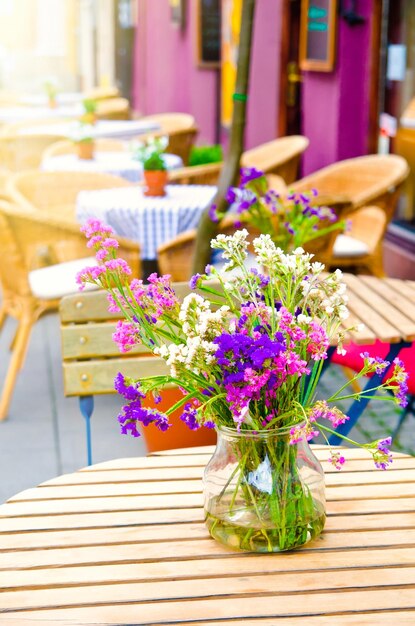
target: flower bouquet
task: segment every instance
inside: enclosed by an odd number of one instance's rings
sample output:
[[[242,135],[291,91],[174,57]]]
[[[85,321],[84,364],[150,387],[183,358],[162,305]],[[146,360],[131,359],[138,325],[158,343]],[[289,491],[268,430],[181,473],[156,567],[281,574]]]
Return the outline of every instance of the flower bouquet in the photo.
[[[324,401],[316,400],[316,388],[331,344],[342,350],[347,312],[345,289],[340,271],[324,275],[324,267],[299,248],[287,254],[275,245],[269,234],[259,236],[253,243],[257,266],[248,270],[245,264],[248,245],[246,230],[237,231],[233,236],[218,235],[210,244],[221,251],[228,264],[221,273],[208,265],[205,275],[195,275],[191,281],[192,292],[180,303],[167,276],[150,275],[146,286],[141,280],[132,279],[127,264],[117,257],[117,245],[110,228],[93,219],[82,228],[89,239],[88,245],[96,250],[99,266],[87,268],[78,275],[79,284],[92,283],[107,290],[111,311],[122,313],[126,320],[119,321],[113,338],[124,353],[140,342],[165,360],[170,373],[133,380],[117,374],[115,387],[128,401],[118,418],[122,432],[138,437],[140,428],[152,423],[163,432],[170,428],[169,416],[180,407],[183,420],[190,429],[215,428],[219,434],[217,450],[206,469],[204,485],[206,522],[212,536],[232,548],[268,552],[288,550],[303,545],[322,531],[325,519],[324,483],[322,469],[307,443],[320,433],[325,437],[349,418],[335,406],[336,401],[362,396],[365,392],[349,393],[344,386]],[[165,413],[141,405],[146,394],[153,394],[156,400],[164,386],[173,384],[180,388],[183,397]],[[395,359],[390,377],[380,386],[392,392],[390,399],[404,404],[406,376],[400,361]],[[362,445],[343,437],[371,454],[377,467],[384,468],[391,462],[390,438]],[[354,378],[376,371],[385,371],[389,363],[365,356],[363,369]],[[329,461],[339,470],[345,462],[342,450],[333,449]]]

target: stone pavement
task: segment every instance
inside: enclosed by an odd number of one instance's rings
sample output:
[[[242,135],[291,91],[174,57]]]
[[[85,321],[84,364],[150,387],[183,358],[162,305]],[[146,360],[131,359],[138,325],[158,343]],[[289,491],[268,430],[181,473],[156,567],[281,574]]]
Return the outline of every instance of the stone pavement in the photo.
[[[63,391],[59,323],[58,314],[50,314],[41,318],[34,328],[25,364],[18,377],[8,419],[0,424],[0,503],[15,493],[58,475],[74,471],[86,465],[86,451],[84,421],[79,411],[78,398],[64,398]],[[95,397],[95,410],[92,418],[93,462],[100,462],[114,458],[147,454],[143,440],[120,435],[116,418],[122,402],[116,394]],[[16,324],[14,320],[8,319],[0,336],[0,380],[3,380],[8,362],[8,349]]]
[[[64,398],[63,391],[59,325],[58,314],[50,314],[40,319],[34,328],[25,365],[18,378],[8,420],[0,423],[0,503],[18,492],[61,474],[74,471],[86,465],[86,451],[83,419],[79,411],[77,398]],[[115,394],[95,397],[95,409],[92,421],[93,463],[118,458],[146,454],[144,440],[120,435],[116,418],[122,402]],[[397,418],[390,402],[376,402],[369,406],[352,434],[359,442],[382,437],[394,428]],[[0,382],[4,377],[8,362],[8,348],[16,325],[15,321],[8,319],[0,335]],[[319,394],[322,399],[344,383],[342,371],[334,366],[329,368],[321,381]],[[410,415],[400,437],[401,448],[410,453],[415,453],[415,419]]]

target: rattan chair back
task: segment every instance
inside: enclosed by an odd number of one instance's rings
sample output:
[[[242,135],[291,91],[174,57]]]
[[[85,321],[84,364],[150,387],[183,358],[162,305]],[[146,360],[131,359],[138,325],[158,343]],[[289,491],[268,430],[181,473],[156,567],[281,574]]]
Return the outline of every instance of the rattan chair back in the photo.
[[[8,315],[18,320],[18,327],[12,345],[12,353],[0,401],[0,420],[4,419],[7,415],[17,375],[23,365],[33,325],[44,312],[58,307],[59,298],[42,299],[35,296],[31,290],[28,277],[30,271],[43,266],[81,259],[89,256],[85,237],[79,230],[79,226],[44,213],[28,210],[0,199],[0,246],[2,253],[0,264],[0,282],[2,290],[2,302],[0,310],[0,329]],[[134,276],[139,276],[141,272],[140,250],[137,243],[119,237],[120,246],[119,250],[120,256],[126,259],[132,269]],[[66,293],[73,292],[71,286]]]
[[[216,185],[223,165],[222,161],[217,163],[212,163],[203,165],[191,166],[172,170],[168,172],[169,184],[184,184],[207,185]]]
[[[39,167],[42,157],[42,153],[47,147],[56,142],[59,138],[58,136],[48,135],[4,135],[0,137],[0,165],[13,172],[18,172]]]
[[[89,99],[98,101],[107,99],[118,98],[120,95],[118,88],[114,86],[102,87],[97,86],[87,90],[84,94],[84,99]]]
[[[306,137],[299,135],[282,137],[260,145],[244,152],[241,157],[241,167],[253,167],[267,174],[275,174],[283,178],[287,184],[295,181],[298,174],[299,163],[301,155],[309,145],[309,141]]]
[[[121,177],[103,173],[81,172],[54,172],[28,171],[12,176],[5,187],[7,191],[16,203],[31,209],[49,212],[71,219],[75,221],[75,208],[77,195],[80,191],[116,188],[133,185]]]
[[[150,137],[168,136],[169,142],[165,151],[180,156],[184,165],[188,164],[191,149],[198,133],[198,129],[193,116],[188,114],[180,113],[164,113],[141,118],[142,121],[154,122],[159,126],[159,130],[137,137],[138,140],[144,141]]]
[[[347,209],[346,214],[349,224],[349,230],[347,234],[362,242],[367,247],[367,253],[360,255],[343,253],[341,257],[333,255],[333,247],[324,251],[324,262],[331,267],[345,268],[359,272],[363,271],[378,276],[384,276],[382,243],[388,225],[393,217],[402,186],[409,172],[408,164],[404,158],[396,155],[368,155],[339,162],[324,168],[294,183],[291,188],[298,192],[305,191],[315,188],[321,194],[327,197],[327,205],[332,206],[340,196],[346,201]]]
[[[106,120],[129,120],[131,116],[130,105],[128,100],[124,98],[110,98],[97,101],[96,116],[97,119]]]
[[[353,209],[370,204],[374,204],[385,209],[388,219],[392,217],[395,208],[397,197],[397,191],[408,175],[408,165],[405,159],[396,155],[367,155],[338,162],[321,169],[316,172],[305,177],[290,186],[294,191],[305,191],[315,188],[321,194],[334,197],[341,194],[348,197]]]

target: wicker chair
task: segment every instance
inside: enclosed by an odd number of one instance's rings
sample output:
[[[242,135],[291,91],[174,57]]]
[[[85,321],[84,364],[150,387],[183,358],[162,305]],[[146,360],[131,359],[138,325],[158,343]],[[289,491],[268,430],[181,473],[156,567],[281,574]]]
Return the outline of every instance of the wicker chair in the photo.
[[[302,154],[309,145],[309,141],[306,137],[294,135],[279,138],[269,142],[260,145],[243,153],[241,157],[241,167],[253,167],[267,174],[275,174],[281,177],[288,184],[294,182],[297,176],[300,158]]]
[[[131,117],[130,105],[128,100],[124,98],[110,98],[97,101],[96,118],[99,120],[129,120]]]
[[[113,86],[105,87],[97,87],[92,88],[84,93],[84,98],[99,101],[108,99],[117,98],[121,95],[117,87]]]
[[[395,139],[395,152],[407,160],[410,170],[409,174],[404,186],[404,192],[406,201],[403,213],[404,217],[409,220],[414,219],[415,215],[415,128],[405,128],[399,127]],[[412,114],[415,118],[415,110]],[[407,114],[411,111],[407,110]],[[415,104],[413,101],[413,107]]]
[[[0,194],[6,193],[6,189],[7,183],[12,174],[12,172],[6,168],[0,167]]]
[[[356,268],[378,276],[384,276],[382,252],[382,242],[386,229],[394,214],[401,187],[410,170],[404,158],[394,155],[369,155],[339,162],[324,168],[290,185],[290,189],[299,192],[316,188],[330,207],[338,198],[347,208],[346,214],[351,225],[350,232],[345,235],[339,235],[334,242],[332,254],[328,254],[325,262],[330,266],[344,268]]]
[[[44,211],[52,215],[64,217],[71,220],[75,223],[75,211],[76,199],[79,192],[85,190],[93,190],[131,186],[131,183],[120,177],[104,173],[78,172],[51,172],[29,171],[12,176],[6,186],[6,190],[14,202],[31,210]]]
[[[180,156],[185,166],[188,164],[190,152],[198,133],[198,129],[196,125],[194,117],[188,114],[180,113],[165,113],[139,118],[143,121],[153,122],[159,125],[160,130],[137,137],[138,141],[144,141],[150,137],[156,137],[168,135],[169,141],[166,152]]]
[[[0,243],[3,259],[0,265],[0,280],[3,294],[2,305],[0,311],[0,329],[8,315],[19,320],[15,337],[12,343],[12,354],[0,401],[0,420],[4,419],[7,415],[17,375],[23,365],[32,327],[40,316],[46,311],[57,308],[61,297],[77,291],[75,276],[82,268],[93,263],[94,259],[86,258],[86,241],[76,225],[61,219],[57,219],[39,212],[30,212],[25,209],[0,200]],[[137,277],[140,271],[140,259],[138,245],[128,240],[120,240],[120,253],[129,263]],[[47,260],[50,264],[39,268]]]
[[[281,178],[277,188],[282,189],[281,180],[287,183],[293,182],[297,175],[300,156],[307,147],[309,142],[305,137],[298,136],[280,138],[264,144],[243,153],[241,157],[241,167],[255,167],[267,173]],[[223,162],[182,168],[171,172],[169,176],[169,182],[175,184],[217,184]]]
[[[217,185],[218,180],[223,163],[221,162],[202,165],[190,166],[168,171],[168,176],[169,184],[187,184],[210,185]]]
[[[42,156],[42,160],[52,157],[69,154],[77,154],[78,149],[75,143],[69,140],[59,140],[45,149]],[[124,142],[113,139],[104,139],[95,139],[94,142],[95,150],[98,152],[113,152],[126,151],[127,147]]]
[[[0,159],[1,165],[13,172],[19,172],[24,170],[37,168],[40,165],[43,151],[50,145],[59,140],[59,136],[37,135],[5,135],[0,137]]]

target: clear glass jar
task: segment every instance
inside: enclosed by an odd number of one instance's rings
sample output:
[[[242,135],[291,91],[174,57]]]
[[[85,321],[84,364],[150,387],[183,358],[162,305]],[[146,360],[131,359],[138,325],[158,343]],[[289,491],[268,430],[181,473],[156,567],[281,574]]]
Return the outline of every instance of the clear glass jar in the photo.
[[[290,445],[289,428],[254,433],[249,431],[239,432],[235,429],[219,427],[216,449],[204,472],[204,491],[205,521],[212,537],[231,548],[259,552],[276,552],[289,550],[304,545],[322,532],[325,522],[325,498],[323,469],[306,441]]]

